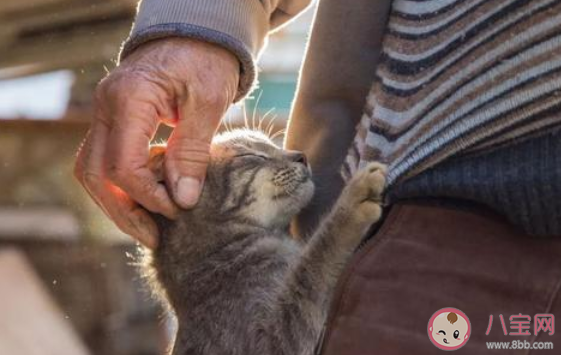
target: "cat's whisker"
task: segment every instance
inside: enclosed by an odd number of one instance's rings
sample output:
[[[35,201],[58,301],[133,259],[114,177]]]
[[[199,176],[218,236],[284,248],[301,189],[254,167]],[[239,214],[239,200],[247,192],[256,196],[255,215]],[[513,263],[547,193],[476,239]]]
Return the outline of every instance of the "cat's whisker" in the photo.
[[[263,115],[262,119],[263,117],[263,120],[265,120],[269,114],[270,115],[275,109],[274,107],[270,109]]]
[[[234,130],[234,125],[233,120],[231,115],[228,119],[228,131],[230,132]]]
[[[252,116],[252,125],[251,129],[254,130],[256,130],[256,119],[257,111],[259,106],[260,100],[262,96],[263,92],[263,90],[262,89],[259,93],[255,102],[255,104]]]
[[[224,118],[221,122],[221,126],[223,127],[223,131],[228,132],[230,132],[231,131],[229,125],[229,119],[228,117],[224,117]]]
[[[267,116],[273,112],[274,110],[274,108],[271,108],[259,119],[258,130],[265,133],[262,126],[264,121],[266,120]]]
[[[243,108],[242,112],[244,120],[244,128],[249,129],[250,129],[248,120],[247,107],[247,102],[248,101],[244,102],[242,106]]]
[[[273,115],[266,128],[267,135],[270,137],[271,137],[272,132],[274,129],[274,125],[275,121],[278,117],[278,115]]]
[[[272,140],[276,139],[279,136],[281,136],[285,134],[286,132],[286,128],[283,128],[273,134],[271,137]]]

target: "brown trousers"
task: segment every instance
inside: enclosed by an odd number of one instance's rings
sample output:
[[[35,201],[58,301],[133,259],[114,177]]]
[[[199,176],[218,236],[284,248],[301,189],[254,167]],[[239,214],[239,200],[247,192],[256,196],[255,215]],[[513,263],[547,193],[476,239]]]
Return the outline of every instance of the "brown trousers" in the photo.
[[[419,355],[444,353],[431,343],[427,334],[427,326],[432,314],[443,308],[452,307],[464,311],[471,323],[471,336],[466,345],[454,352],[460,354],[561,354],[561,238],[535,239],[525,235],[496,214],[481,207],[463,206],[453,203],[417,201],[399,204],[393,207],[377,233],[355,255],[341,279],[334,298],[321,350],[323,355]],[[488,350],[486,342],[552,342],[554,350]],[[510,316],[522,314],[531,317],[530,336],[505,335],[499,317],[502,313],[508,333],[513,332]],[[554,314],[560,330],[551,335],[542,332],[534,336],[534,318],[535,314]],[[491,331],[486,335],[491,314],[493,319]]]

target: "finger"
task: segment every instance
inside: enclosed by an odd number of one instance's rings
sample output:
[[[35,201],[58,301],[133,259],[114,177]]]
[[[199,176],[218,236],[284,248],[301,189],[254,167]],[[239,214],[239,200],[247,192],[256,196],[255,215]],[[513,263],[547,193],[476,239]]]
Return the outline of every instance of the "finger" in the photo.
[[[114,223],[124,232],[132,236],[145,246],[151,249],[156,249],[158,242],[158,230],[155,223],[146,210],[142,209],[139,205],[129,198],[127,194],[111,183],[105,181],[103,187],[98,192],[97,196],[100,200],[101,204],[108,206],[108,212],[113,218]]]
[[[78,149],[76,160],[74,168],[74,175],[77,180],[95,203],[104,213],[109,219],[110,217],[106,209],[99,202],[91,192],[87,186],[85,182],[86,161],[88,161],[91,153],[91,134],[92,130],[90,129],[87,133],[85,138]]]
[[[158,178],[149,168],[149,145],[158,127],[158,118],[155,110],[150,104],[138,104],[133,105],[127,103],[122,110],[118,110],[117,115],[114,119],[118,124],[110,131],[105,162],[107,171],[111,181],[133,199],[152,212],[162,214],[168,218],[173,219],[177,216],[177,207],[170,198],[164,186],[158,182]]]
[[[157,244],[158,232],[156,225],[147,213],[143,211],[129,198],[121,191],[109,182],[106,178],[103,171],[104,165],[104,153],[108,135],[109,135],[109,127],[97,119],[93,124],[85,143],[79,153],[76,174],[79,180],[94,200],[118,227],[124,232],[132,236],[148,247],[155,248]]]
[[[222,112],[216,113],[217,109],[200,107],[196,110],[190,110],[191,102],[185,102],[182,106],[179,119],[169,140],[165,160],[166,176],[168,180],[168,186],[171,186],[175,201],[183,208],[191,208],[197,203],[205,180],[206,172],[210,159],[210,144],[220,122]]]

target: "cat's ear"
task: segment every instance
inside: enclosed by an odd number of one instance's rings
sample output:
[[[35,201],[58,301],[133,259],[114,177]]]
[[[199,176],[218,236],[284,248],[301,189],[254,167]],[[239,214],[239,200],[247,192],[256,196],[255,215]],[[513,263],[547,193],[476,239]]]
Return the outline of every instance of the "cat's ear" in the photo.
[[[166,146],[162,145],[152,145],[150,148],[148,167],[154,174],[159,182],[163,182],[165,180],[164,169],[164,159],[166,150]]]

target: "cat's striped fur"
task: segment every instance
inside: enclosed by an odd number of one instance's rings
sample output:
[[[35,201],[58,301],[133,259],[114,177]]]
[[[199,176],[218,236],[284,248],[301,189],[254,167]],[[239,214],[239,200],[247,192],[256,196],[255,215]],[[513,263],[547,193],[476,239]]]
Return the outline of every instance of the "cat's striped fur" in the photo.
[[[381,217],[380,197],[385,181],[385,167],[374,163],[355,176],[344,190],[331,212],[307,242],[295,240],[288,232],[291,219],[308,203],[313,193],[313,185],[309,168],[302,154],[281,150],[264,135],[251,131],[236,131],[217,137],[211,147],[211,161],[201,199],[194,209],[183,211],[176,222],[158,219],[162,233],[158,249],[153,252],[149,263],[162,292],[177,316],[179,326],[172,354],[177,355],[259,355],[278,354],[295,355],[312,353],[325,319],[331,292],[348,258],[360,242],[367,228]],[[158,170],[158,165],[156,156],[153,168]]]

